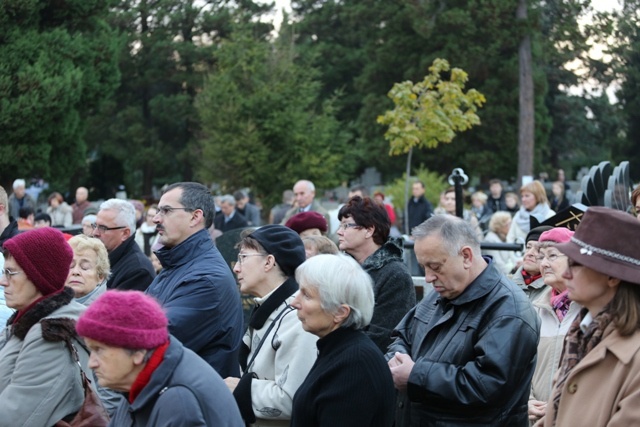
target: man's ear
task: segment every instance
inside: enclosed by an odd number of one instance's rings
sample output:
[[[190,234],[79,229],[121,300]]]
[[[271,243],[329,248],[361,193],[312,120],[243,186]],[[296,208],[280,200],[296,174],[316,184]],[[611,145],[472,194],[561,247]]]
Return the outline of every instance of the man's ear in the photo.
[[[473,261],[474,255],[472,248],[468,246],[462,246],[464,247],[460,250],[460,254],[461,254],[463,258],[463,262],[466,268],[467,267],[471,266],[471,265]]]

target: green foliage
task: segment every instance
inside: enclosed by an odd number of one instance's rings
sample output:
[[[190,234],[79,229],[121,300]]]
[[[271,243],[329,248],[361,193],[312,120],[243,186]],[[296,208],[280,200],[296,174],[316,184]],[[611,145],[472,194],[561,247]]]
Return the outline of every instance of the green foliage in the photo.
[[[116,66],[118,38],[105,23],[108,13],[108,3],[97,0],[68,0],[63,11],[51,9],[47,2],[33,1],[8,1],[0,3],[0,28],[2,36],[0,47],[0,130],[2,137],[0,144],[0,182],[6,183],[16,178],[38,176],[50,180],[59,188],[68,188],[71,178],[85,168],[86,148],[83,139],[87,116],[113,93],[119,79]]]
[[[441,192],[450,186],[445,176],[429,170],[421,165],[414,171],[416,175],[412,175],[409,180],[409,192],[408,197],[411,197],[411,183],[420,180],[425,183],[425,196],[431,203],[434,207],[438,206]],[[395,179],[392,183],[385,186],[385,195],[391,199],[396,210],[399,211],[403,210],[408,200],[405,197],[406,173],[400,178]]]
[[[465,84],[468,80],[467,73],[457,68],[450,69],[449,62],[437,58],[429,69],[430,73],[422,81],[415,84],[410,81],[395,84],[389,93],[389,97],[394,101],[395,108],[378,117],[378,123],[388,126],[385,137],[390,143],[390,154],[395,155],[406,153],[413,147],[426,148],[435,148],[441,143],[450,143],[458,132],[462,132],[481,122],[476,112],[486,101],[483,95],[473,88],[464,93]],[[442,72],[450,72],[450,80],[443,80]]]
[[[194,157],[200,159],[195,172],[200,180],[220,183],[224,192],[249,186],[266,206],[278,202],[282,191],[291,187],[297,179],[312,179],[318,188],[327,188],[338,184],[349,176],[355,161],[350,157],[345,135],[334,115],[334,100],[319,100],[319,85],[316,71],[308,66],[294,63],[295,49],[283,39],[272,46],[245,33],[236,33],[216,51],[217,70],[209,75],[196,103],[202,125],[203,137],[200,144],[202,148]]]

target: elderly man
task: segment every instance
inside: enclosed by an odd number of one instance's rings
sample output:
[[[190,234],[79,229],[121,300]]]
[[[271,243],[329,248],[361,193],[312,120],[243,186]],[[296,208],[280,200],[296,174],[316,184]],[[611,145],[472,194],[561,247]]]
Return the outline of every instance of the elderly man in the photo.
[[[102,241],[108,251],[111,268],[111,274],[107,282],[107,289],[125,290],[130,289],[144,291],[150,284],[155,276],[155,272],[150,261],[141,251],[135,240],[136,220],[134,207],[129,201],[118,199],[110,199],[102,203],[93,226],[93,236]]]
[[[129,394],[128,399],[122,400],[110,424],[114,426],[244,426],[232,396],[217,373],[205,362],[168,333],[165,313],[155,300],[137,291],[110,292],[99,297],[80,318],[76,327],[79,335],[83,336],[90,351],[89,367],[94,370],[101,386]]]
[[[233,229],[248,227],[248,222],[244,216],[237,211],[236,206],[236,199],[231,195],[224,195],[219,198],[220,210],[215,216],[214,221],[215,228],[223,233]]]
[[[9,197],[8,201],[9,207],[9,216],[16,220],[19,218],[19,211],[23,208],[30,208],[34,213],[36,208],[36,203],[30,195],[26,193],[26,183],[24,179],[16,179],[13,183],[13,193]]]
[[[319,202],[315,200],[315,186],[311,181],[305,180],[299,180],[293,187],[295,202],[294,207],[287,212],[281,224],[285,225],[288,220],[294,215],[301,212],[313,211],[318,212],[324,216],[328,225],[330,222],[330,218],[328,212],[321,206]]]
[[[164,246],[154,252],[164,268],[146,292],[158,299],[166,311],[169,322],[169,331],[187,347],[195,352],[214,368],[222,377],[239,376],[238,355],[243,333],[243,315],[239,291],[230,269],[207,232],[213,221],[214,209],[213,198],[205,185],[192,182],[184,182],[170,185],[162,195],[154,221],[158,229],[158,242]]]
[[[82,218],[84,217],[86,209],[92,205],[88,200],[88,189],[84,187],[78,187],[76,191],[75,202],[72,206],[72,214],[73,224],[81,224]]]
[[[396,388],[404,393],[400,397],[403,404],[396,415],[396,426],[422,425],[528,426],[527,408],[531,379],[535,368],[540,322],[526,295],[504,276],[493,264],[490,258],[483,258],[474,229],[466,222],[450,215],[436,215],[412,230],[417,258],[425,270],[425,280],[433,285],[435,291],[427,295],[401,322],[394,331],[395,340],[389,347],[387,358]]]

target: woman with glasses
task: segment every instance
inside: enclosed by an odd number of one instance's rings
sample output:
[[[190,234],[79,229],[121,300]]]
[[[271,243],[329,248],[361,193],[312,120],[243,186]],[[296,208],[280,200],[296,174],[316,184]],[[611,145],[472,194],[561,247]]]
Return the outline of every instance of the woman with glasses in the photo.
[[[557,244],[568,242],[574,233],[566,228],[553,228],[544,232],[540,236],[537,244],[538,250],[537,260],[545,286],[543,293],[534,301],[534,307],[541,321],[540,338],[537,349],[537,359],[535,371],[532,380],[530,398],[528,404],[528,412],[530,421],[536,421],[545,414],[545,410],[552,388],[552,379],[558,367],[564,340],[570,326],[582,307],[577,303],[569,300],[566,286],[567,280],[563,277],[567,264],[567,257],[557,249]]]
[[[412,278],[406,265],[403,261],[403,244],[401,238],[389,238],[391,222],[384,206],[370,197],[353,196],[339,211],[338,218],[341,222],[337,232],[340,250],[352,256],[373,279],[373,288],[376,304],[371,322],[365,332],[385,354],[391,341],[390,333],[404,316],[417,303]]]
[[[589,207],[575,233],[568,242],[559,244],[555,247],[567,257],[563,277],[566,281],[569,298],[584,307],[573,322],[566,336],[559,369],[554,380],[554,387],[546,407],[546,415],[535,425],[540,426],[637,426],[640,415],[640,223],[629,214],[602,207]]]
[[[74,253],[59,230],[48,227],[26,232],[6,241],[3,246],[5,262],[0,279],[0,285],[4,288],[7,306],[18,311],[9,319],[7,328],[0,334],[0,413],[2,417],[0,424],[10,426],[51,426],[63,419],[70,420],[80,408],[84,398],[84,393],[79,366],[71,356],[67,342],[73,343],[78,352],[83,369],[87,367],[88,355],[83,345],[79,344],[74,325],[85,307],[74,300],[74,291],[65,285]]]
[[[225,382],[234,395],[243,418],[247,424],[273,426],[288,426],[290,422],[293,396],[311,368],[316,358],[317,351],[315,345],[317,337],[304,331],[291,303],[299,287],[294,276],[297,267],[305,261],[305,250],[301,239],[295,231],[282,225],[266,225],[243,237],[239,245],[240,251],[234,269],[243,294],[254,296],[256,305],[250,319],[240,352],[241,378],[227,377]]]

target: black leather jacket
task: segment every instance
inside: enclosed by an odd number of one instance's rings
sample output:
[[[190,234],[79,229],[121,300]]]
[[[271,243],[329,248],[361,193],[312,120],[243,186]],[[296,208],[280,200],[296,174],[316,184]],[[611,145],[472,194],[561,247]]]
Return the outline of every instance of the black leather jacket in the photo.
[[[393,332],[395,339],[388,349],[387,360],[397,352],[409,354],[415,363],[409,378],[407,395],[410,402],[400,399],[396,425],[443,426],[528,426],[527,407],[531,379],[535,368],[540,322],[526,295],[511,282],[487,259],[489,265],[467,288],[462,294],[453,300],[442,299],[435,291],[428,294],[402,321]]]

